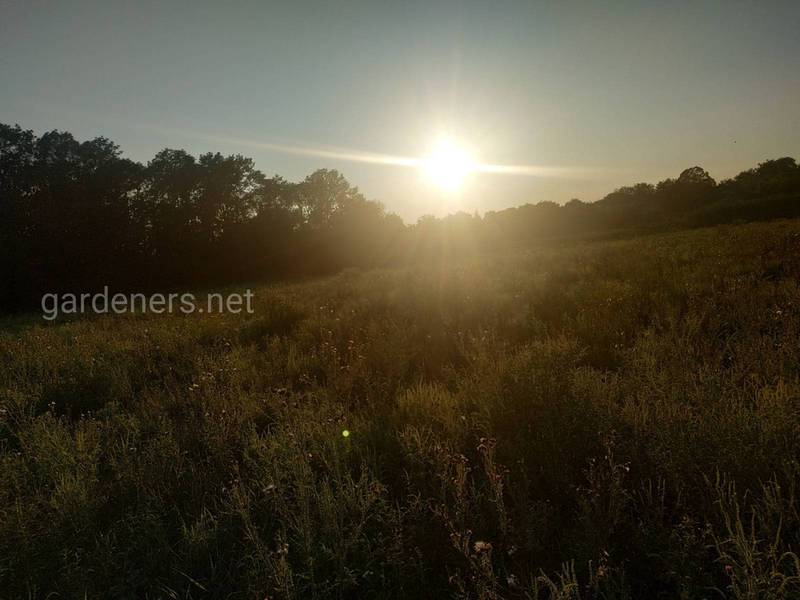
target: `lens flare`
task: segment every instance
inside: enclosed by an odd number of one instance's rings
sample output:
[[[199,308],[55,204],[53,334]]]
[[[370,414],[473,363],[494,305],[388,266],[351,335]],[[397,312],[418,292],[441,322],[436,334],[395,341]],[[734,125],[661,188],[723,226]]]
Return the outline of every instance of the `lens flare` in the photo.
[[[365,150],[317,144],[283,142],[237,137],[138,122],[108,116],[101,119],[137,129],[178,136],[188,139],[211,142],[237,148],[247,148],[288,155],[322,158],[330,161],[369,164],[392,167],[413,168],[441,190],[453,194],[461,189],[467,179],[474,175],[494,175],[593,180],[607,176],[611,173],[622,174],[623,170],[610,167],[567,165],[560,166],[531,164],[496,164],[479,162],[459,144],[446,137],[441,139],[426,156],[420,157],[397,155]],[[91,115],[97,120],[97,114]]]

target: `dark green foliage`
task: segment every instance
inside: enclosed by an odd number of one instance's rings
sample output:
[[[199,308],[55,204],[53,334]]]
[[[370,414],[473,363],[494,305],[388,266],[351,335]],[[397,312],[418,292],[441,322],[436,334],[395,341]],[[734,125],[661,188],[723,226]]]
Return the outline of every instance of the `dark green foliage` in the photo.
[[[626,241],[575,243],[392,270],[348,271],[327,279],[258,289],[254,314],[95,317],[52,324],[19,317],[4,323],[0,346],[0,598],[430,598],[797,598],[800,594],[800,351],[800,222],[786,221],[657,235]]]

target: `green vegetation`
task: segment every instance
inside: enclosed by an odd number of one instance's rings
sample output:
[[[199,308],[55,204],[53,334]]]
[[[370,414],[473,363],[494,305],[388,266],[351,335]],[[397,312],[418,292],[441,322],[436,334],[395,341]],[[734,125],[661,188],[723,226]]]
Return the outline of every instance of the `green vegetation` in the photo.
[[[780,221],[657,235],[630,240],[557,245],[392,270],[350,271],[322,280],[257,289],[255,315],[103,316],[46,325],[38,315],[7,318],[0,333],[0,594],[5,598],[421,598],[797,598],[800,585],[800,221]]]

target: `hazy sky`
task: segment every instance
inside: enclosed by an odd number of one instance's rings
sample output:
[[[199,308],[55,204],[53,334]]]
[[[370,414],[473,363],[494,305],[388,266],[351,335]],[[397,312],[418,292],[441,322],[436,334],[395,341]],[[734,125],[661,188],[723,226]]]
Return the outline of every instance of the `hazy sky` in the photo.
[[[700,164],[719,180],[768,158],[800,154],[800,2],[601,3],[348,1],[304,2],[52,2],[0,0],[0,123],[17,123],[38,133],[55,128],[70,131],[80,139],[103,135],[120,144],[126,156],[145,162],[163,147],[184,148],[195,154],[209,150],[250,155],[263,172],[298,180],[319,167],[336,167],[368,195],[409,220],[442,210],[442,196],[412,169],[290,154],[256,144],[333,147],[406,156],[420,156],[442,131],[470,146],[478,159],[493,163],[573,166],[583,170],[565,178],[478,174],[444,208],[482,211],[541,200],[596,199],[620,185],[675,176],[685,167]]]

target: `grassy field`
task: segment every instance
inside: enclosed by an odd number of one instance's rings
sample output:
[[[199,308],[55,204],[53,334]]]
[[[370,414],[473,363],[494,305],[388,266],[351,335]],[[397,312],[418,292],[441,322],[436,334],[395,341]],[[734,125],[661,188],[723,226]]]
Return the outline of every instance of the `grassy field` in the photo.
[[[368,272],[349,271],[325,280],[257,288],[254,315],[102,316],[47,324],[37,315],[0,321],[0,597],[7,598],[661,598],[798,598],[800,590],[800,221],[783,221],[535,250],[447,264]]]

